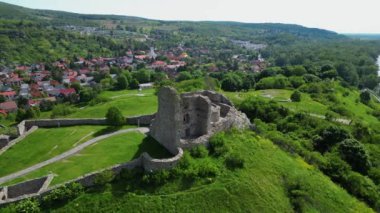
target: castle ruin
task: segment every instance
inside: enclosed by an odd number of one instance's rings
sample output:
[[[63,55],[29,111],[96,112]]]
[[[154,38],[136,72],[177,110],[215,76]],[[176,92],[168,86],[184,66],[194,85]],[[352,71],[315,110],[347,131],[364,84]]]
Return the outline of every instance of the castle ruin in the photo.
[[[233,127],[241,129],[250,127],[251,123],[244,113],[239,112],[225,96],[211,91],[207,91],[179,94],[174,88],[168,87],[163,87],[158,94],[158,101],[159,107],[155,118],[152,122],[150,129],[150,135],[154,138],[173,154],[177,154],[180,148],[189,148],[201,144],[207,145],[209,138],[217,132],[227,130]]]

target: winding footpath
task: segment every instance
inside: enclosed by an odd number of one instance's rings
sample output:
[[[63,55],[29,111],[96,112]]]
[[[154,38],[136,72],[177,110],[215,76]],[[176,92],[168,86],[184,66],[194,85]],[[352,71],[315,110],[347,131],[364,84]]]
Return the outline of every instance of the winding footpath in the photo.
[[[149,128],[132,128],[134,129],[129,129],[121,130],[111,133],[94,138],[70,150],[59,155],[30,167],[9,175],[0,178],[0,184],[2,184],[9,181],[27,174],[41,168],[45,166],[64,159],[69,157],[79,152],[85,148],[102,140],[116,135],[137,131],[143,133],[141,134],[145,134],[149,132]]]

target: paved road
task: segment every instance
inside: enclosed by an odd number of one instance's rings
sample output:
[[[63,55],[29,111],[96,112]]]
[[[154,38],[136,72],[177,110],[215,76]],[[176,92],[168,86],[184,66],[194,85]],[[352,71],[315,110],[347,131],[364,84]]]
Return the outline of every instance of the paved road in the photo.
[[[127,129],[118,131],[108,134],[97,137],[90,140],[68,151],[43,162],[39,163],[35,165],[20,171],[1,178],[0,179],[0,184],[10,181],[14,179],[22,176],[29,173],[41,168],[45,166],[61,160],[71,156],[79,152],[85,148],[106,138],[112,137],[113,136],[130,132],[138,131],[144,134],[145,134],[150,131],[149,130],[148,128],[135,128],[131,129]]]

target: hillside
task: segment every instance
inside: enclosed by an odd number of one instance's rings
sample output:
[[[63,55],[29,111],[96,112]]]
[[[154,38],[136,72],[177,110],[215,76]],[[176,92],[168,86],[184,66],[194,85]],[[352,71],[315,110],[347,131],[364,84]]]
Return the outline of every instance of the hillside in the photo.
[[[257,43],[290,45],[297,41],[316,41],[345,40],[345,37],[336,33],[324,30],[308,28],[296,25],[282,24],[251,24],[228,22],[202,22],[168,21],[150,20],[136,17],[107,15],[85,15],[58,11],[34,10],[0,2],[0,42],[4,45],[0,54],[2,59],[1,64],[27,64],[57,60],[63,58],[70,59],[75,56],[87,57],[92,56],[117,56],[122,55],[133,46],[147,49],[152,45],[164,49],[175,47],[181,42],[193,48],[215,48],[215,46],[226,45],[231,46],[229,40],[245,40]],[[150,38],[147,43],[143,41],[146,37]],[[91,33],[87,35],[90,28]]]
[[[305,212],[372,212],[367,206],[348,195],[342,188],[338,187],[316,169],[298,157],[284,153],[271,142],[252,133],[231,132],[225,135],[224,141],[230,148],[230,152],[239,153],[245,160],[243,169],[230,170],[225,168],[223,158],[210,156],[203,158],[193,158],[190,165],[208,165],[217,167],[217,178],[211,174],[194,179],[181,178],[180,174],[173,172],[167,180],[152,183],[148,185],[141,183],[137,175],[131,179],[121,179],[102,189],[94,189],[69,202],[54,206],[51,210],[55,212],[76,212],[101,211],[121,212],[127,209],[133,212],[151,211],[170,212],[188,211],[227,212],[255,211],[264,212],[291,212],[295,210]],[[2,212],[12,212],[12,206],[3,210]]]

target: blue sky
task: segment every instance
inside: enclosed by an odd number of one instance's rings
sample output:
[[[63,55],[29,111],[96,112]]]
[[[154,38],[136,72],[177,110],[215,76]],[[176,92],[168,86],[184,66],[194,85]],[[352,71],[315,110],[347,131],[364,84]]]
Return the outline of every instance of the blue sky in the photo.
[[[309,27],[316,27],[331,30],[342,33],[380,33],[380,0],[271,0],[166,0],[0,0],[6,2],[32,8],[60,10],[74,12],[92,14],[112,14],[136,16],[155,19],[168,20],[212,20],[235,21],[258,23],[265,22],[288,23],[303,25]]]

